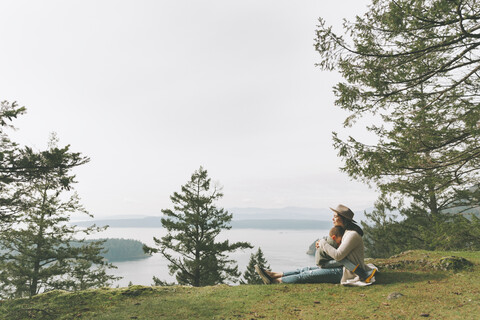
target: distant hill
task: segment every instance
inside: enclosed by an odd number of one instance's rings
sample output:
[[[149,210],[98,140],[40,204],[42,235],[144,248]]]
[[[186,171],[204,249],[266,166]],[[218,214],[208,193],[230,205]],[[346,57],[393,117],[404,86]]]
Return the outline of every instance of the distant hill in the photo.
[[[296,207],[274,208],[255,208],[231,208],[227,210],[233,214],[233,220],[258,220],[277,219],[300,220],[312,220],[331,221],[333,213],[329,208],[312,208]],[[358,222],[365,219],[364,211],[371,212],[372,208],[361,210],[351,209],[354,211],[355,215],[354,219]]]
[[[329,208],[324,209],[308,208],[295,207],[275,208],[256,208],[252,207],[250,208],[231,208],[227,210],[233,215],[233,220],[257,220],[274,219],[305,220],[326,220],[331,219],[332,212]]]
[[[315,230],[330,229],[332,225],[332,221],[310,220],[299,220],[277,219],[267,219],[263,220],[257,219],[259,220],[236,220],[232,221],[231,225],[233,229],[244,229],[248,228],[253,229],[273,229],[296,230]]]
[[[316,229],[326,229],[330,228],[332,224],[331,221],[313,220],[304,220],[274,219],[251,219],[249,220],[233,220],[230,225],[231,225],[233,229],[291,229],[295,230]],[[94,223],[100,226],[108,225],[109,227],[116,228],[162,228],[160,217],[146,217],[148,218],[134,219],[118,219],[104,220],[84,221],[76,222],[77,226],[84,227],[89,226]]]
[[[162,226],[160,219],[162,217],[144,217],[146,218],[124,219],[103,219],[99,220],[79,221],[73,223],[76,225],[82,227],[86,227],[95,224],[98,226],[104,226],[108,225],[109,227],[120,228],[142,228],[146,227],[151,228],[161,228]]]
[[[232,228],[275,229],[326,229],[331,226],[332,212],[329,208],[318,209],[314,208],[287,207],[285,208],[234,208],[226,209],[233,215]],[[106,225],[116,228],[162,228],[161,216],[144,217],[123,219],[116,218],[74,222],[79,226],[89,226],[93,224],[100,226]],[[355,220],[358,222],[364,218],[363,211],[355,211]]]

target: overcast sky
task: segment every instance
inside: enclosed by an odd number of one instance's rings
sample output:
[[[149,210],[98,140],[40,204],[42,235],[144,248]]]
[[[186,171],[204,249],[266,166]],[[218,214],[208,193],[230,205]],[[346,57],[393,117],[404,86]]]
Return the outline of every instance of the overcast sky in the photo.
[[[336,74],[322,71],[314,66],[319,58],[313,47],[318,16],[339,29],[343,18],[351,19],[366,10],[367,0],[330,1],[318,0],[301,1],[155,0],[37,1],[1,1],[0,100],[16,101],[29,111],[14,123],[19,130],[10,136],[41,151],[46,148],[50,132],[57,132],[61,145],[70,144],[72,149],[90,157],[92,161],[77,170],[77,189],[86,208],[96,216],[160,214],[160,209],[170,207],[169,196],[190,178],[191,174],[202,165],[213,179],[223,185],[225,196],[218,205],[228,208],[237,207],[276,208],[290,206],[324,208],[343,203],[357,210],[372,206],[376,193],[337,170],[341,162],[332,146],[331,131],[348,134],[341,126],[346,114],[334,106],[332,87],[340,78]]]

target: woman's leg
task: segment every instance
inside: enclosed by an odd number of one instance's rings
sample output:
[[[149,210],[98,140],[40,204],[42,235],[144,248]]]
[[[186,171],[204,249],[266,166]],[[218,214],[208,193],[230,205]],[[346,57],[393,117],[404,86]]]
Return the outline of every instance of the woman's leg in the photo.
[[[283,275],[281,276],[288,276],[301,274],[301,273],[310,271],[311,270],[317,270],[321,268],[317,266],[307,266],[309,267],[305,267],[297,269],[290,271],[283,272]]]
[[[345,266],[346,269],[357,274],[360,278],[362,280],[368,283],[369,283],[376,272],[376,269],[368,270],[368,271],[360,267],[360,266],[361,265],[352,263],[349,259],[343,259],[338,261],[332,260],[327,262],[325,266],[322,266],[322,268],[330,268],[335,266],[338,264]]]
[[[285,273],[284,276],[277,280],[281,283],[340,283],[343,273],[343,268],[333,268],[323,269],[318,267],[316,268],[310,268],[303,271],[299,273]]]
[[[327,269],[328,268],[334,268],[343,267],[343,264],[339,261],[334,260],[330,260],[325,262],[321,265],[321,268]]]
[[[350,271],[355,272],[355,270],[359,269],[359,265],[353,263],[347,259],[343,259],[338,261],[334,260],[330,260],[325,262],[321,265],[321,268],[333,268],[345,266],[346,269]]]
[[[281,272],[273,272],[268,270],[264,270],[264,272],[268,274],[271,278],[276,279],[280,278],[284,276],[296,275],[309,270],[315,270],[320,268],[316,266],[312,266],[310,267],[305,267],[297,269],[291,271]]]

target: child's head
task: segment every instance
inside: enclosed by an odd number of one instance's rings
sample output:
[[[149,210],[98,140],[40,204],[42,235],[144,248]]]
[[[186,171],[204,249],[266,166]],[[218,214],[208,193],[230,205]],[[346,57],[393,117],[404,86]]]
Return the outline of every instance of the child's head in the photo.
[[[345,231],[343,227],[339,226],[335,226],[330,230],[329,235],[339,246],[341,243],[341,241]]]

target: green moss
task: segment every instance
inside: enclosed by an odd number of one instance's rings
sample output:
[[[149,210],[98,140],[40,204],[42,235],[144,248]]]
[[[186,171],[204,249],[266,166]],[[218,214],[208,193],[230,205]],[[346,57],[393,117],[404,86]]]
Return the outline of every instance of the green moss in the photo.
[[[440,259],[439,263],[439,267],[443,269],[444,270],[455,270],[455,271],[467,269],[471,268],[473,265],[473,263],[466,259],[461,257],[453,256],[447,256],[449,257],[444,257]]]
[[[416,251],[410,250],[386,259],[376,259],[375,263],[379,268],[381,270],[389,269],[396,270],[405,270],[428,271],[443,270],[445,271],[450,270],[455,271],[466,270],[470,270],[474,263],[468,260],[467,258],[454,255],[445,256],[445,252],[429,251]]]

